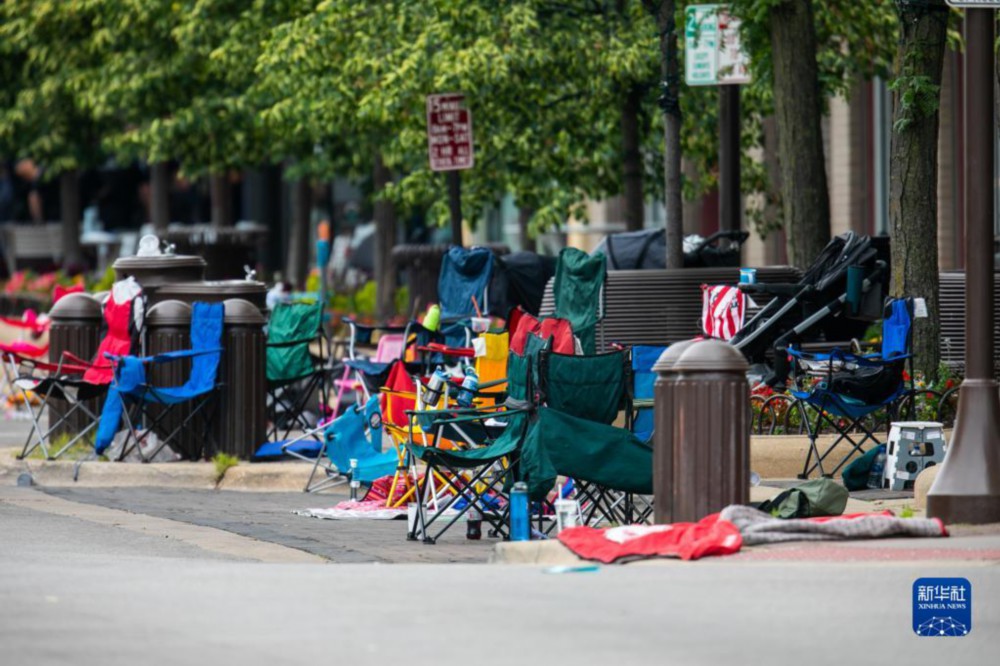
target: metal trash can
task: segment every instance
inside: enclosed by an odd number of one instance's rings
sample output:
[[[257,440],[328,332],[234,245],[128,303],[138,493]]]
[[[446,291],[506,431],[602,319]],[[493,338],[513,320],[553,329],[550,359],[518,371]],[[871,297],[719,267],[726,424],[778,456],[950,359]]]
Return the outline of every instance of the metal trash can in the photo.
[[[653,465],[655,522],[660,524],[672,522],[672,498],[674,449],[673,428],[674,417],[672,410],[674,404],[673,385],[677,377],[673,370],[674,366],[685,350],[697,341],[693,340],[686,340],[669,345],[651,369],[658,374],[654,386],[654,452]]]
[[[220,368],[220,379],[223,384],[215,420],[215,441],[221,451],[247,461],[251,459],[257,447],[264,443],[267,431],[266,412],[266,342],[264,330],[266,320],[259,307],[247,300],[234,298],[225,300],[224,351]]]
[[[658,522],[694,522],[731,504],[746,504],[749,500],[750,430],[751,416],[749,384],[745,376],[748,366],[744,356],[728,343],[718,340],[704,340],[692,344],[686,348],[670,369],[676,376],[669,385],[673,460],[670,471],[669,497],[662,511],[660,496],[656,497]]]
[[[165,300],[169,299],[178,300],[191,304],[197,301],[206,302],[222,302],[234,298],[248,301],[254,305],[262,312],[266,312],[266,304],[267,286],[262,282],[235,279],[234,280],[200,281],[188,281],[172,283],[158,287],[155,298]]]
[[[190,326],[192,309],[189,304],[174,300],[160,301],[148,309],[145,320],[146,336],[146,355],[152,355],[173,351],[190,349]],[[161,387],[182,386],[190,375],[191,359],[182,359],[172,362],[147,366],[147,379],[151,385]],[[204,446],[202,433],[197,426],[203,422],[195,418],[194,426],[186,429],[169,442],[170,448],[185,458],[194,460],[201,459]],[[163,418],[154,430],[157,437],[162,439],[178,428],[190,414],[192,407],[187,404],[180,404],[173,408],[170,414]],[[157,405],[150,405],[147,411],[152,419],[158,419],[162,409]],[[212,410],[211,405],[204,409]]]
[[[88,361],[92,359],[100,343],[102,323],[102,302],[88,293],[75,293],[64,296],[52,308],[49,314],[51,321],[49,337],[50,344],[49,357],[52,363],[58,363],[64,352],[69,352]],[[59,428],[54,431],[52,435],[75,434],[90,424],[91,420],[86,414],[78,411]],[[53,398],[49,400],[49,424],[55,423],[69,410],[66,401]],[[98,414],[103,402],[102,398],[85,402],[87,408]]]
[[[162,286],[179,282],[188,282],[202,279],[206,269],[206,263],[202,257],[189,255],[160,255],[158,256],[143,256],[123,257],[116,260],[113,267],[117,281],[133,276],[142,287],[149,304],[171,297],[160,298],[157,293]]]

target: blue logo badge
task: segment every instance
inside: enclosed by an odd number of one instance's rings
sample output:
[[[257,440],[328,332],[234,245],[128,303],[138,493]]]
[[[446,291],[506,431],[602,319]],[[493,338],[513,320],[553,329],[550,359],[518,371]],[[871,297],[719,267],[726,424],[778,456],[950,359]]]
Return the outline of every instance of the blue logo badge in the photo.
[[[919,636],[932,637],[960,637],[969,634],[972,629],[972,591],[970,582],[964,578],[920,578],[913,583],[912,594],[913,606],[912,623],[914,632]]]

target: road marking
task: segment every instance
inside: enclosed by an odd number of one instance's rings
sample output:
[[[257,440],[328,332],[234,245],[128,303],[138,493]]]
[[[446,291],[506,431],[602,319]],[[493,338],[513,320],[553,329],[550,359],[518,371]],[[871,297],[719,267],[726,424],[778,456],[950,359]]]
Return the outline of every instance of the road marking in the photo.
[[[0,502],[20,507],[73,518],[107,526],[115,527],[150,536],[176,539],[210,552],[267,563],[327,563],[326,559],[307,552],[209,527],[194,525],[177,521],[71,501],[28,488],[0,487]]]

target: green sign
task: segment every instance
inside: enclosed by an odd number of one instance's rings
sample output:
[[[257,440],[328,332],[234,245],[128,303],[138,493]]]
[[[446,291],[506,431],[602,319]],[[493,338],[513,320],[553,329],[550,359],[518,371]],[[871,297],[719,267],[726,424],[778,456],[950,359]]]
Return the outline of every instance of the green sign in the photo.
[[[750,81],[748,57],[742,48],[739,35],[740,21],[730,14],[728,5],[712,4],[687,6],[685,14],[685,79],[687,84],[692,86],[711,85],[744,84]]]
[[[718,5],[691,5],[686,8],[685,17],[685,80],[688,85],[715,85],[717,80],[718,25],[717,14]]]

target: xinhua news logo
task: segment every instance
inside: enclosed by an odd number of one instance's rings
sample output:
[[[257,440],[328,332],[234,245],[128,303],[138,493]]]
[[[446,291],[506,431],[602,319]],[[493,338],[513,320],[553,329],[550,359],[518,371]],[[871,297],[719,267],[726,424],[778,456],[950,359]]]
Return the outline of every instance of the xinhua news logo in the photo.
[[[913,584],[912,593],[913,607],[912,622],[914,631],[919,637],[960,637],[968,635],[972,629],[972,590],[970,582],[964,578],[919,578]]]

